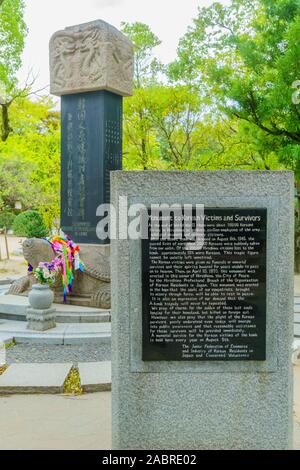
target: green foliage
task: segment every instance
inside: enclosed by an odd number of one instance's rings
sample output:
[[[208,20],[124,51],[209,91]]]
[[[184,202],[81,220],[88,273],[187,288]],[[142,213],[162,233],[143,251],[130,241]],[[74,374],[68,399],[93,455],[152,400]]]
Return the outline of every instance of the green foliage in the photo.
[[[80,377],[78,369],[73,367],[65,381],[64,386],[64,393],[67,394],[76,395],[80,395],[84,392],[83,391],[81,384]]]
[[[8,366],[6,363],[5,365],[1,365],[0,368],[0,376],[3,375],[6,370],[7,370]]]
[[[148,25],[140,22],[130,23],[122,22],[122,30],[124,34],[126,34],[133,44],[135,53],[135,86],[138,88],[144,85],[149,81],[156,80],[158,72],[162,69],[162,65],[157,58],[153,57],[153,49],[162,43],[160,40],[151,30]]]
[[[0,5],[0,85],[1,83],[0,95],[10,95],[16,84],[16,73],[21,65],[21,55],[23,51],[25,38],[27,30],[24,20],[24,4],[23,0],[3,0]]]
[[[123,31],[135,45],[135,92],[133,97],[124,100],[124,151],[123,160],[125,169],[181,169],[203,170],[218,169],[254,169],[265,170],[291,168],[300,176],[300,107],[292,102],[293,82],[300,77],[300,47],[297,42],[300,32],[300,0],[256,0],[252,2],[233,0],[226,6],[216,3],[207,8],[200,8],[198,16],[179,44],[177,60],[166,68],[161,65],[155,55],[155,49],[161,42],[146,24],[140,23],[123,23]],[[47,227],[52,228],[55,219],[59,219],[60,193],[60,131],[59,114],[53,110],[53,104],[48,97],[33,102],[22,94],[9,105],[9,134],[0,145],[0,210],[14,211],[16,201],[21,201],[23,209],[36,209],[42,214]],[[22,2],[13,0],[0,1],[0,12],[14,3],[19,4],[19,13],[14,20],[20,31],[19,47],[13,48],[16,60],[10,67],[11,73],[1,73],[9,78],[8,83],[14,83],[14,70],[18,69],[17,53],[22,47],[21,35],[25,36],[25,26],[22,22]]]
[[[13,224],[13,228],[15,235],[30,238],[34,237],[39,238],[46,237],[49,233],[45,225],[42,215],[38,211],[34,210],[29,210],[19,214],[15,219]]]
[[[7,140],[0,145],[0,208],[14,208],[17,201],[21,201],[23,209],[36,208],[42,213],[47,227],[53,228],[54,219],[59,218],[60,207],[60,120],[59,113],[53,110],[53,104],[49,98],[44,98],[34,103],[27,98],[13,102],[11,109],[11,120],[14,131]]]
[[[300,0],[257,0],[250,2],[242,0],[233,0],[226,6],[216,3],[206,8],[200,8],[193,25],[179,43],[178,58],[169,68],[169,76],[174,81],[198,84],[201,90],[211,101],[211,112],[225,114],[240,127],[239,133],[243,132],[246,139],[250,141],[256,153],[272,159],[275,155],[283,164],[296,171],[296,176],[300,177],[300,106],[293,103],[292,96],[295,91],[292,86],[294,81],[300,78],[300,48],[298,39],[300,32]]]
[[[15,218],[16,216],[13,212],[9,211],[0,211],[0,228],[2,228],[6,227],[7,229],[11,229]]]

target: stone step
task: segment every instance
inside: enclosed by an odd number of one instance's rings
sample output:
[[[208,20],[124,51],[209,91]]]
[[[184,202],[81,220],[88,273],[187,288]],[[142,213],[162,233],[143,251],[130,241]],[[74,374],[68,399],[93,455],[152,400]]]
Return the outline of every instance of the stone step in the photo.
[[[294,336],[296,337],[300,337],[300,324],[295,323],[294,326]]]
[[[89,307],[89,302],[90,302],[89,298],[80,297],[72,296],[70,295],[67,300],[67,304],[72,305],[77,305],[83,307]]]
[[[8,289],[9,287],[12,283],[13,282],[12,280],[7,278],[8,279],[0,279],[0,286],[7,286]]]
[[[56,325],[56,327],[42,332],[35,331],[27,329],[27,323],[25,322],[6,320],[0,320],[0,334],[9,336],[14,339],[18,343],[31,343],[67,345],[76,344],[81,344],[86,342],[98,344],[105,343],[109,343],[111,339],[111,323],[61,323]]]
[[[79,363],[78,366],[82,389],[85,392],[111,391],[111,361],[104,361],[102,362],[93,362]]]
[[[70,363],[36,363],[32,364],[24,363],[10,365],[4,373],[0,377],[0,394],[26,394],[43,393],[48,394],[63,393],[64,383],[73,365]],[[81,383],[84,392],[88,393],[111,390],[111,361],[98,362],[79,363],[78,366]]]
[[[0,393],[10,394],[21,393],[27,394],[30,393],[45,393],[49,394],[54,393],[62,393],[65,380],[69,373],[72,367],[71,363],[56,364],[54,363],[50,364],[46,363],[36,364],[25,364],[11,364],[8,368],[0,377]]]
[[[94,308],[68,304],[53,304],[53,307],[56,308],[56,323],[95,323],[110,322],[111,318],[110,314],[110,310]],[[0,299],[0,318],[18,321],[26,321],[26,311],[29,305],[28,298],[24,296],[8,295],[3,295]]]

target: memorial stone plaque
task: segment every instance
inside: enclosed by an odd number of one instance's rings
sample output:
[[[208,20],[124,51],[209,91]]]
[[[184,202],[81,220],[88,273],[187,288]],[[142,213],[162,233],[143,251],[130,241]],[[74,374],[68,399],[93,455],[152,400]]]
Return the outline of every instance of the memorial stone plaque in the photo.
[[[106,91],[91,92],[66,95],[62,97],[62,148],[61,171],[61,223],[63,231],[78,242],[93,243],[101,243],[96,234],[96,226],[100,219],[96,215],[97,207],[101,204],[110,203],[110,170],[122,169],[122,96]]]
[[[191,250],[186,238],[164,240],[161,235],[156,239],[151,239],[151,216],[149,211],[149,238],[142,241],[143,339],[143,361],[264,361],[266,357],[266,266],[267,210],[254,208],[207,208],[204,212],[204,243],[201,249]]]
[[[71,26],[54,33],[49,42],[50,62],[50,90],[52,94],[62,97],[61,102],[62,141],[61,150],[61,226],[63,231],[79,243],[108,244],[108,239],[102,239],[97,229],[101,214],[97,210],[98,206],[110,203],[110,171],[122,169],[122,96],[131,96],[133,88],[134,60],[134,48],[129,39],[119,30],[101,19],[89,22]]]

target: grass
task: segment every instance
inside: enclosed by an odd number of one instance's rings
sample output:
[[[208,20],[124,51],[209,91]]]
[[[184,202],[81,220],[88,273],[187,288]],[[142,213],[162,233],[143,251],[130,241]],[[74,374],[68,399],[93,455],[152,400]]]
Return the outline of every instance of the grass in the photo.
[[[15,340],[13,340],[9,343],[5,344],[5,349],[9,349],[15,346],[16,344]]]
[[[64,393],[66,394],[77,395],[81,395],[83,392],[81,385],[79,372],[77,368],[72,368],[68,376],[65,381],[64,386]]]

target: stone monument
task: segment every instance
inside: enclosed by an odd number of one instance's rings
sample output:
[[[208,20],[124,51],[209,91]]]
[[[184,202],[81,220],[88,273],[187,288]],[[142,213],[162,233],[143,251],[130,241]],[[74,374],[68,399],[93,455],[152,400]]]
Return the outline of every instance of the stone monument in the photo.
[[[112,199],[118,216],[117,225],[128,215],[121,202],[127,196],[127,207],[141,203],[146,209],[140,213],[147,219],[149,239],[137,240],[124,238],[112,241],[112,396],[113,448],[122,450],[189,449],[289,449],[292,445],[292,367],[293,313],[293,248],[294,188],[292,172],[220,171],[194,172],[116,172],[112,173]],[[189,205],[193,208],[192,221],[196,221],[194,208],[203,204],[204,243],[192,248],[185,240],[164,239],[160,232],[153,237],[151,205]],[[171,220],[174,228],[175,215],[171,213]]]
[[[109,309],[111,305],[110,282],[110,259],[99,251],[96,245],[92,251],[89,245],[82,244],[80,254],[83,263],[85,268],[84,273],[79,270],[74,272],[74,278],[72,291],[67,295],[67,303],[89,307],[95,307],[105,309]],[[39,239],[34,238],[23,241],[23,252],[25,260],[34,268],[38,266],[40,262],[49,262],[53,259],[54,253],[49,243],[44,239]],[[20,278],[11,284],[8,294],[15,295],[25,295],[27,296],[33,284],[37,282],[32,272],[28,272],[26,276]],[[55,283],[53,287],[55,303],[64,303],[62,283],[61,285],[61,273],[58,273]]]
[[[110,203],[110,170],[122,169],[122,97],[132,95],[133,79],[133,45],[120,31],[102,20],[92,22],[70,27],[55,33],[50,40],[50,93],[61,97],[62,144],[61,149],[61,225],[64,232],[69,235],[78,243],[109,243],[109,240],[100,241],[96,234],[97,218],[97,209],[100,204]]]
[[[133,45],[120,31],[102,20],[70,27],[55,33],[50,40],[50,93],[61,97],[61,121],[62,125],[61,146],[61,227],[64,232],[80,244],[80,254],[85,267],[85,273],[76,272],[72,294],[68,296],[68,303],[91,307],[110,308],[110,278],[109,239],[100,240],[97,233],[98,216],[97,207],[110,202],[110,170],[122,169],[122,98],[132,94],[134,65],[133,58]],[[27,240],[23,246],[24,257],[34,268],[42,261],[51,261],[54,255],[48,243],[44,240]],[[27,295],[34,280],[32,273],[14,282],[9,290],[9,294]],[[54,289],[55,302],[63,302],[62,288],[59,279]]]

